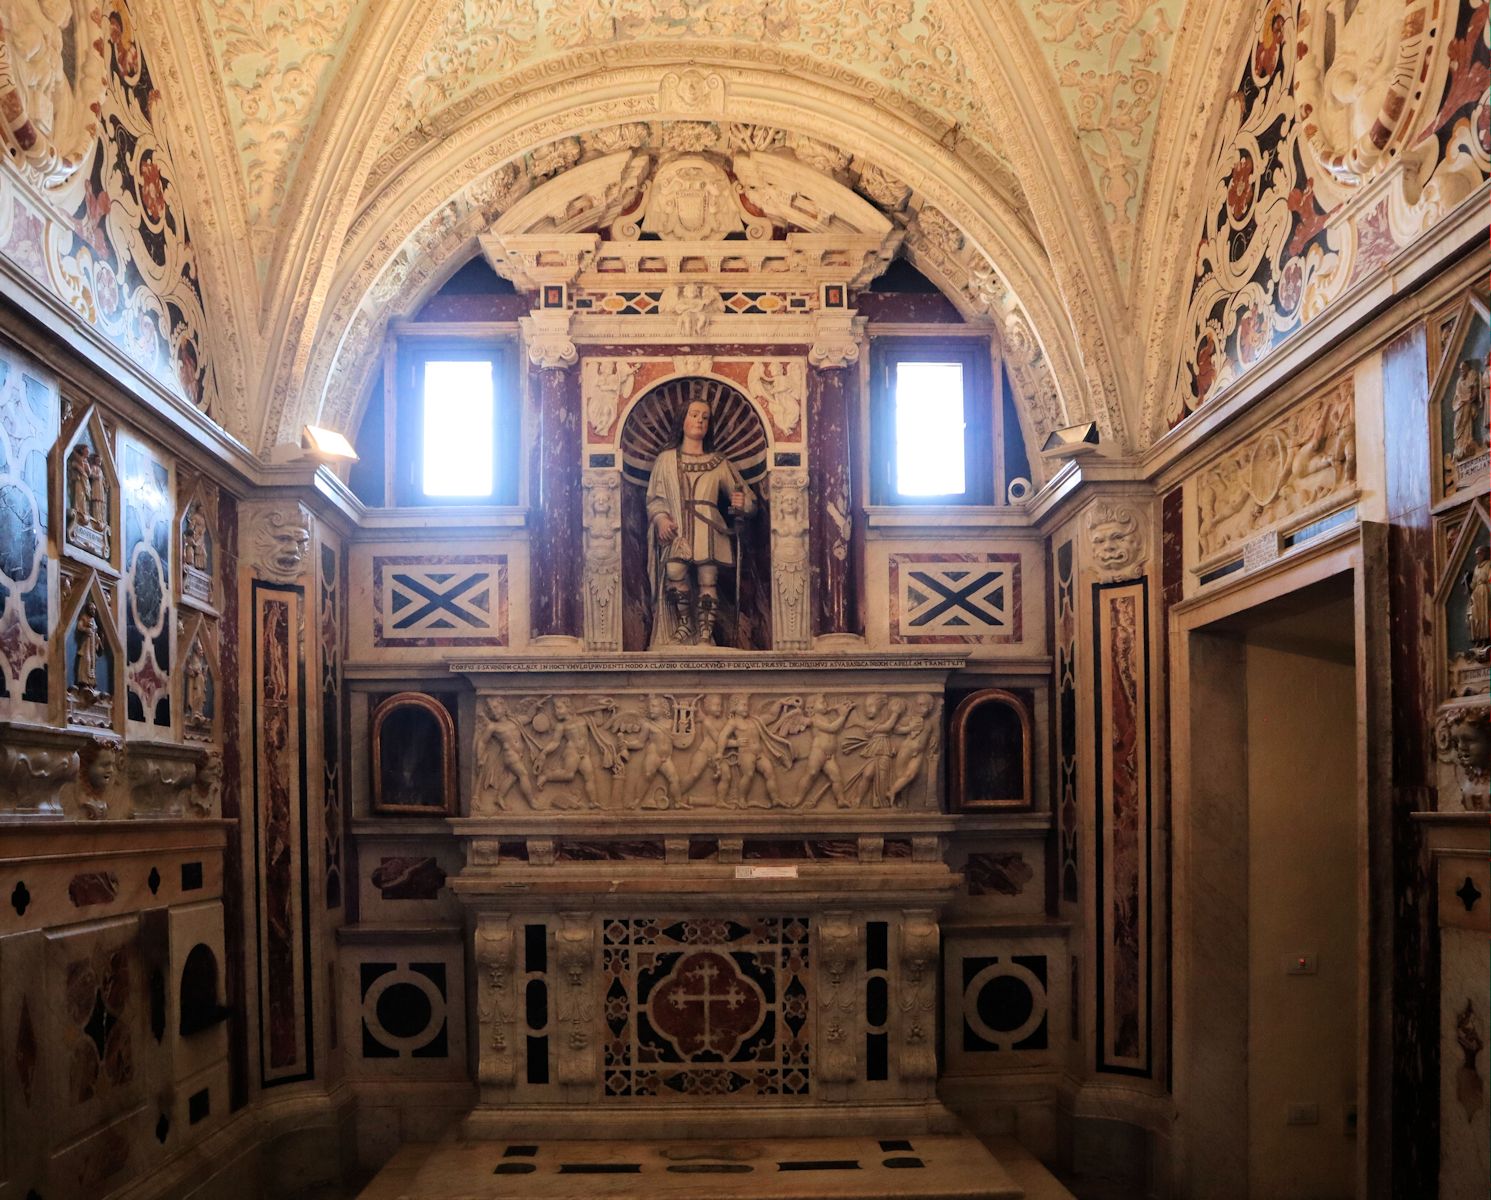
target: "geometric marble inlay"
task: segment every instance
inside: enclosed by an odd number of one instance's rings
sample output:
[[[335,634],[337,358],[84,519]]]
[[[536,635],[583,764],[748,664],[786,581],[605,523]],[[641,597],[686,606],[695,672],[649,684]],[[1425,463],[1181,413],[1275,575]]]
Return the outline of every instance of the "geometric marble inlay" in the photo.
[[[382,647],[497,646],[508,643],[508,582],[506,556],[433,556],[397,555],[373,557],[374,603],[373,623],[374,645]]]
[[[890,630],[892,643],[1007,643],[1021,640],[1020,556],[1016,554],[892,554],[889,559],[890,587]]]
[[[807,1096],[810,1083],[808,961],[809,921],[805,918],[745,917],[740,920],[705,918],[674,920],[665,918],[615,919],[603,923],[602,983],[608,1036],[605,1046],[605,1095],[613,1097],[676,1099],[705,1096],[768,1097]]]

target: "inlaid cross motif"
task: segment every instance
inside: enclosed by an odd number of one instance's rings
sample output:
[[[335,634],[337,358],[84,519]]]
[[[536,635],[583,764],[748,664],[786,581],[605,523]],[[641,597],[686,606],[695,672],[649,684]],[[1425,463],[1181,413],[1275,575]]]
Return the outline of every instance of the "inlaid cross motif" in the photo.
[[[762,1020],[764,1007],[760,993],[740,975],[737,965],[728,956],[708,951],[686,955],[676,964],[668,979],[655,991],[650,1004],[652,1024],[687,1057],[702,1056],[712,1060],[729,1060],[744,1040],[754,1032]]]
[[[715,1030],[712,1021],[712,1011],[715,1005],[723,1004],[728,1012],[732,1013],[740,1009],[749,996],[733,981],[725,992],[717,993],[710,990],[719,972],[713,963],[707,962],[687,972],[687,977],[699,982],[701,991],[689,993],[677,989],[669,993],[668,1002],[673,1008],[682,1011],[688,1004],[699,1004],[703,1027],[699,1037],[702,1049],[723,1050],[725,1046],[715,1044],[717,1038],[723,1042],[728,1038],[732,1045],[738,1036],[731,1030]]]

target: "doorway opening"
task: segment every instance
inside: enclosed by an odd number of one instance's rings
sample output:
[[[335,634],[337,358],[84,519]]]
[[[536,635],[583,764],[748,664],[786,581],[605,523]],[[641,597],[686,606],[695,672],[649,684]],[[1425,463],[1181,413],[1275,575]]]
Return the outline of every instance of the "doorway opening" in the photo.
[[[1357,1196],[1357,1120],[1362,1068],[1363,791],[1359,671],[1353,576],[1348,571],[1189,631],[1191,794],[1193,956],[1184,987],[1194,1016],[1190,1049],[1218,1070],[1196,1096],[1195,1156],[1217,1152],[1247,1179],[1246,1195],[1274,1200],[1335,1200]]]

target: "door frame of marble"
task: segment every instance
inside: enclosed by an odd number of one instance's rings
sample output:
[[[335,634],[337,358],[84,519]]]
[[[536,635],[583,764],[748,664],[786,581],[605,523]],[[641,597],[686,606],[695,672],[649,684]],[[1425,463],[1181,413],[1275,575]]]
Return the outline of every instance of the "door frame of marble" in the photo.
[[[1220,714],[1245,719],[1243,705],[1207,701],[1233,693],[1238,685],[1220,639],[1208,636],[1205,628],[1330,579],[1349,576],[1353,595],[1357,731],[1357,1036],[1357,1093],[1356,1196],[1385,1199],[1390,1185],[1392,1010],[1391,772],[1392,740],[1389,659],[1387,533],[1382,525],[1361,522],[1271,565],[1175,606],[1170,617],[1172,931],[1173,1090],[1176,1106],[1172,1194],[1194,1197],[1248,1196],[1248,972],[1246,950],[1237,962],[1236,902],[1248,892],[1248,861],[1235,850],[1247,844],[1247,806],[1236,806],[1227,745],[1246,747],[1246,729],[1216,730],[1206,725]]]

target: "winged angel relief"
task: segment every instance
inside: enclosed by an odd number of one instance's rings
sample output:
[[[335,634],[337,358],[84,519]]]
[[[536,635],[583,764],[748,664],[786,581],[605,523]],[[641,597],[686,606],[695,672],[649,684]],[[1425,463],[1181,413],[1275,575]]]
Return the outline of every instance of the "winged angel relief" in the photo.
[[[488,696],[480,703],[473,816],[522,809],[536,811],[726,809],[815,809],[829,801],[836,808],[935,808],[941,720],[939,698],[929,694],[832,697],[820,694],[767,696],[709,694],[690,696]]]

